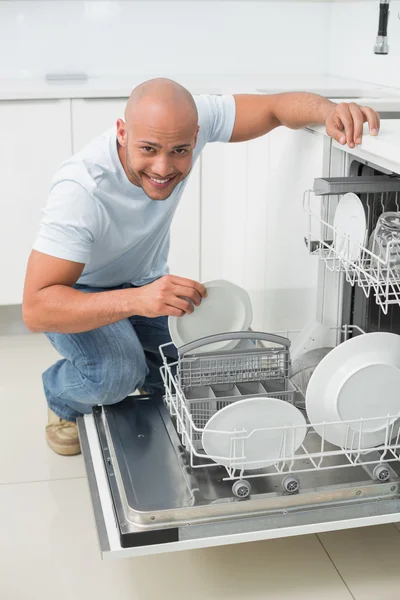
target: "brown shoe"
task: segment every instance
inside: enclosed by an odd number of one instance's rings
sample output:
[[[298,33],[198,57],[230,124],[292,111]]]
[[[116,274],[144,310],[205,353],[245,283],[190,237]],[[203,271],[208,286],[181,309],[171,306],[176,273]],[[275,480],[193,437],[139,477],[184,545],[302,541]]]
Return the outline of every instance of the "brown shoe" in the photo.
[[[138,388],[137,391],[140,393],[137,395],[146,395],[146,396],[150,394],[146,391],[146,390],[142,388]]]
[[[69,456],[76,455],[81,453],[78,431],[76,423],[62,419],[55,414],[51,409],[48,409],[48,424],[46,427],[46,439],[48,444],[52,450],[61,455]]]

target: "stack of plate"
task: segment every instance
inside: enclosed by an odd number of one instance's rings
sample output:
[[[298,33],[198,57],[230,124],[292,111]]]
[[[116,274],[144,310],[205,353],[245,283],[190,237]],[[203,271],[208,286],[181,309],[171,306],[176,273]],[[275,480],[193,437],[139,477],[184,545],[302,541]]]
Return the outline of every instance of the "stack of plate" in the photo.
[[[347,449],[370,448],[385,443],[388,430],[390,439],[397,435],[400,425],[400,381],[400,336],[389,333],[378,332],[358,336],[347,341],[334,348],[320,363],[315,370],[309,382],[306,395],[306,408],[309,419],[315,430],[328,442]]]

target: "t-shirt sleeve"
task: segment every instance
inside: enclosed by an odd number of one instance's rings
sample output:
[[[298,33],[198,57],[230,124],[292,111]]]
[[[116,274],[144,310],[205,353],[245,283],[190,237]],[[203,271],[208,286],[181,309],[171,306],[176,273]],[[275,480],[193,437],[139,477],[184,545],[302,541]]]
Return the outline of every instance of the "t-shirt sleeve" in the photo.
[[[38,251],[55,257],[81,263],[86,263],[90,255],[93,243],[98,232],[98,222],[97,203],[89,193],[80,185],[72,181],[61,181],[51,188],[47,204],[43,211],[42,217],[37,235],[33,248]]]
[[[204,142],[229,142],[232,135],[236,114],[236,107],[233,95],[204,95],[198,97],[197,105],[199,116],[200,133],[203,127]]]

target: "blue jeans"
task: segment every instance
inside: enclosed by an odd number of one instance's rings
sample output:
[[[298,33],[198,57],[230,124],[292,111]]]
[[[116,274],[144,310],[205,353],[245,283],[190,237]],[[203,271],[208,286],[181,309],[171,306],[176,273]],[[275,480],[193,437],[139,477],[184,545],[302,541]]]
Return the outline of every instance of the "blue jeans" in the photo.
[[[46,370],[42,376],[44,389],[48,405],[52,411],[62,418],[71,421],[85,413],[90,413],[94,405],[118,403],[138,388],[144,388],[148,393],[163,394],[163,384],[159,369],[162,363],[159,346],[171,341],[166,317],[148,318],[140,316],[133,316],[127,319],[86,332],[68,334],[47,332],[46,335],[54,347],[63,358]],[[92,288],[76,284],[75,288],[84,292],[98,292],[109,291],[102,288]],[[177,351],[173,344],[165,349],[165,353],[170,359],[177,360]],[[125,284],[111,289],[121,289],[134,286]]]

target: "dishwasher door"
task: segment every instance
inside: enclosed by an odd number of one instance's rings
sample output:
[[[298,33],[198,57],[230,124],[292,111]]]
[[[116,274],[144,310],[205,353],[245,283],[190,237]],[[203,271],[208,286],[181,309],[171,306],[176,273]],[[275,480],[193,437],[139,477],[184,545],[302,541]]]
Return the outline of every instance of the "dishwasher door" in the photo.
[[[254,479],[251,496],[243,500],[232,496],[232,482],[224,481],[222,467],[217,465],[212,469],[192,469],[188,464],[171,416],[160,398],[131,396],[115,406],[95,407],[92,413],[77,420],[102,557],[106,558],[135,556],[237,543],[394,522],[399,520],[400,506],[400,476],[391,468],[390,482],[371,481],[362,465],[347,469],[325,470],[317,475],[313,472],[301,474],[302,487],[300,492],[291,495],[282,488],[282,476]]]

